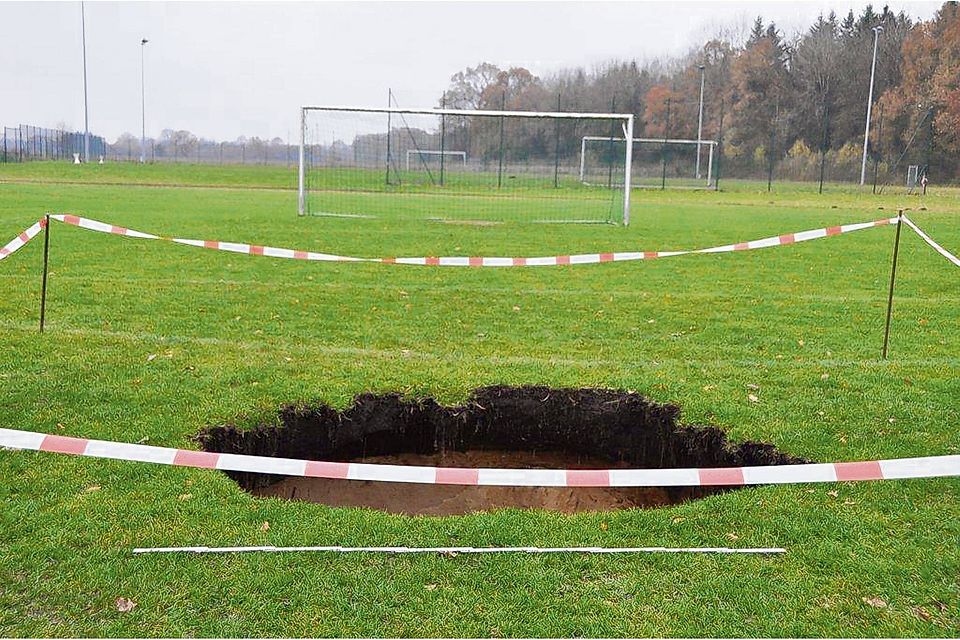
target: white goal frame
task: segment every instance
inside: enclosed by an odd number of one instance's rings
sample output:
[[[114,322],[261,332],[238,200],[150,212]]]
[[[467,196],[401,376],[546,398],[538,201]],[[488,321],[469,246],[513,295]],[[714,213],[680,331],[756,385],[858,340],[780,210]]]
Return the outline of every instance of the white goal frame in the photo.
[[[706,184],[707,189],[713,185],[713,169],[714,153],[718,143],[714,140],[703,139],[699,140],[693,139],[633,138],[633,143],[678,144],[686,144],[698,146],[698,153],[701,146],[708,146],[708,160]],[[591,183],[586,181],[585,172],[586,146],[588,141],[605,142],[624,142],[627,137],[583,136],[581,140],[580,170],[579,175],[581,183],[590,186]],[[632,144],[628,146],[632,149]]]
[[[443,150],[429,150],[407,149],[406,154],[405,163],[407,171],[411,171],[410,160],[412,155],[419,156],[421,159],[425,156],[457,157],[461,158],[461,164],[464,169],[467,165],[467,156],[465,151]]]
[[[542,112],[528,111],[443,109],[429,108],[372,107],[337,106],[300,106],[300,135],[298,161],[298,211],[301,216],[306,214],[306,184],[305,167],[306,119],[308,111],[431,115],[440,116],[479,116],[589,120],[619,120],[624,139],[633,139],[634,123],[634,114],[614,113]],[[623,226],[629,225],[633,145],[625,145],[623,213]]]

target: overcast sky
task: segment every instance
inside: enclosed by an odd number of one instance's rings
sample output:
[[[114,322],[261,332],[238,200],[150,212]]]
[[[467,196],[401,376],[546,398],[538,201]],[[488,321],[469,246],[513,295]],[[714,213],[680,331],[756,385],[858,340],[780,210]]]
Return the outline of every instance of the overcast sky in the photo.
[[[387,89],[392,88],[401,106],[434,106],[453,73],[480,61],[523,66],[540,75],[564,67],[591,66],[611,58],[641,59],[681,53],[723,27],[746,27],[758,13],[790,34],[809,25],[818,13],[860,11],[866,2],[816,0],[807,2],[672,2],[326,2],[304,3],[174,2],[89,2],[85,3],[90,130],[113,140],[122,132],[140,133],[140,39],[146,37],[146,124],[148,137],[166,128],[186,129],[204,137],[231,140],[239,136],[295,138],[300,104],[386,105]],[[66,125],[83,130],[83,101],[80,4],[76,2],[0,2],[0,124]],[[892,8],[926,20],[938,9],[940,2],[889,2]]]

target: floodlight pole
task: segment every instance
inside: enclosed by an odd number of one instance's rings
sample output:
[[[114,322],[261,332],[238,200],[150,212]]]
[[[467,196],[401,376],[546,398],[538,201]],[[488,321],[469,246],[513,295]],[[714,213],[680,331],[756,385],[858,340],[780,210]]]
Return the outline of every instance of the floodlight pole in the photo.
[[[140,163],[145,164],[145,56],[145,46],[148,42],[147,38],[142,38],[141,43],[141,109],[142,121],[141,144]]]
[[[705,75],[705,65],[699,65],[700,75],[700,85],[699,108],[698,122],[697,145],[696,170],[696,176],[697,180],[701,180],[701,144],[702,136],[703,114],[704,97]]]
[[[874,36],[873,56],[872,60],[870,81],[867,104],[865,131],[863,147],[861,175],[860,182],[861,187],[865,185],[867,156],[868,151],[872,101],[878,45],[879,34],[883,30],[883,26],[877,26],[873,28]]]
[[[85,128],[84,135],[84,162],[89,162],[90,145],[89,134],[88,111],[87,71],[86,66],[85,22],[85,16],[84,3],[81,2],[81,16],[82,48],[83,80],[84,102],[84,124]]]

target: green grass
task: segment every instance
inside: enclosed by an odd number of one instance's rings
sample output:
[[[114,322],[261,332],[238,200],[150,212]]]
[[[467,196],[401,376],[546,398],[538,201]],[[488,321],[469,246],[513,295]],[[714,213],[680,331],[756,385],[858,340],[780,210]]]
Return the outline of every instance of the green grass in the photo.
[[[52,227],[47,333],[36,333],[42,245],[38,240],[0,264],[0,425],[39,431],[187,448],[204,425],[272,420],[282,402],[321,400],[343,407],[357,392],[395,390],[456,402],[478,385],[497,383],[623,387],[682,406],[684,422],[718,424],[736,440],[767,440],[791,454],[827,461],[957,453],[960,386],[960,290],[955,269],[904,229],[889,361],[879,360],[893,226],[775,249],[579,267],[511,269],[458,269],[281,261],[108,236],[59,224]],[[950,479],[755,488],[665,509],[570,516],[514,511],[449,518],[417,518],[251,498],[220,472],[0,450],[0,636],[294,635],[533,636],[599,635],[742,636],[960,636],[960,482]],[[805,185],[727,185],[722,192],[636,192],[631,227],[509,224],[481,227],[408,221],[297,218],[291,191],[68,184],[63,181],[290,186],[291,175],[280,169],[35,165],[0,166],[0,200],[2,243],[47,211],[67,211],[151,232],[361,255],[549,255],[554,253],[692,248],[893,215],[898,207],[925,207],[913,219],[949,249],[960,250],[960,199],[955,191],[918,198],[835,193],[819,197]],[[199,544],[784,546],[789,553],[778,557],[416,557],[279,555],[132,557],[131,547]],[[115,610],[118,596],[138,603],[130,613]],[[759,403],[747,401],[748,385],[759,385]]]

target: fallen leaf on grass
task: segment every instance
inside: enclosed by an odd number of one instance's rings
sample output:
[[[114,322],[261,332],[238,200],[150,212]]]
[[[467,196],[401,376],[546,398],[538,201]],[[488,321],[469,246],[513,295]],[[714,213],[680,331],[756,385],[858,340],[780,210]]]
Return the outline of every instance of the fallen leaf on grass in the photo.
[[[149,354],[147,357],[147,361],[150,362],[154,360],[157,356],[156,354]]]
[[[838,492],[839,491],[833,490],[827,492],[828,495],[834,497],[838,497]]]
[[[101,487],[100,485],[90,485],[84,489],[84,493],[89,493],[98,491],[102,488]]]
[[[930,621],[933,617],[931,613],[927,611],[924,607],[916,606],[912,607],[912,611],[916,616],[922,620],[926,621]]]
[[[438,584],[426,584],[428,585],[424,585],[424,588],[429,591],[434,591],[438,588]]]
[[[192,494],[188,493],[184,494],[179,495],[178,499],[181,501],[186,501],[192,498]]]
[[[268,521],[264,521],[260,527],[260,530],[265,532],[269,530],[270,529],[270,525]]]
[[[751,402],[755,403],[759,402],[759,397],[754,394],[750,393],[752,394],[748,394],[747,399]]]
[[[521,309],[522,308],[518,305],[514,305],[512,308],[514,312],[519,312]]]
[[[605,522],[601,522],[599,526],[602,531],[607,531],[608,529],[608,524]]]
[[[128,612],[135,608],[137,605],[135,602],[127,598],[120,597],[116,599],[115,604],[117,611],[122,612]]]
[[[726,534],[727,538],[733,541],[735,541],[739,539],[739,537],[736,533],[732,532],[730,532]]]
[[[863,602],[872,607],[877,608],[886,608],[889,604],[881,598],[877,597],[862,597]]]

